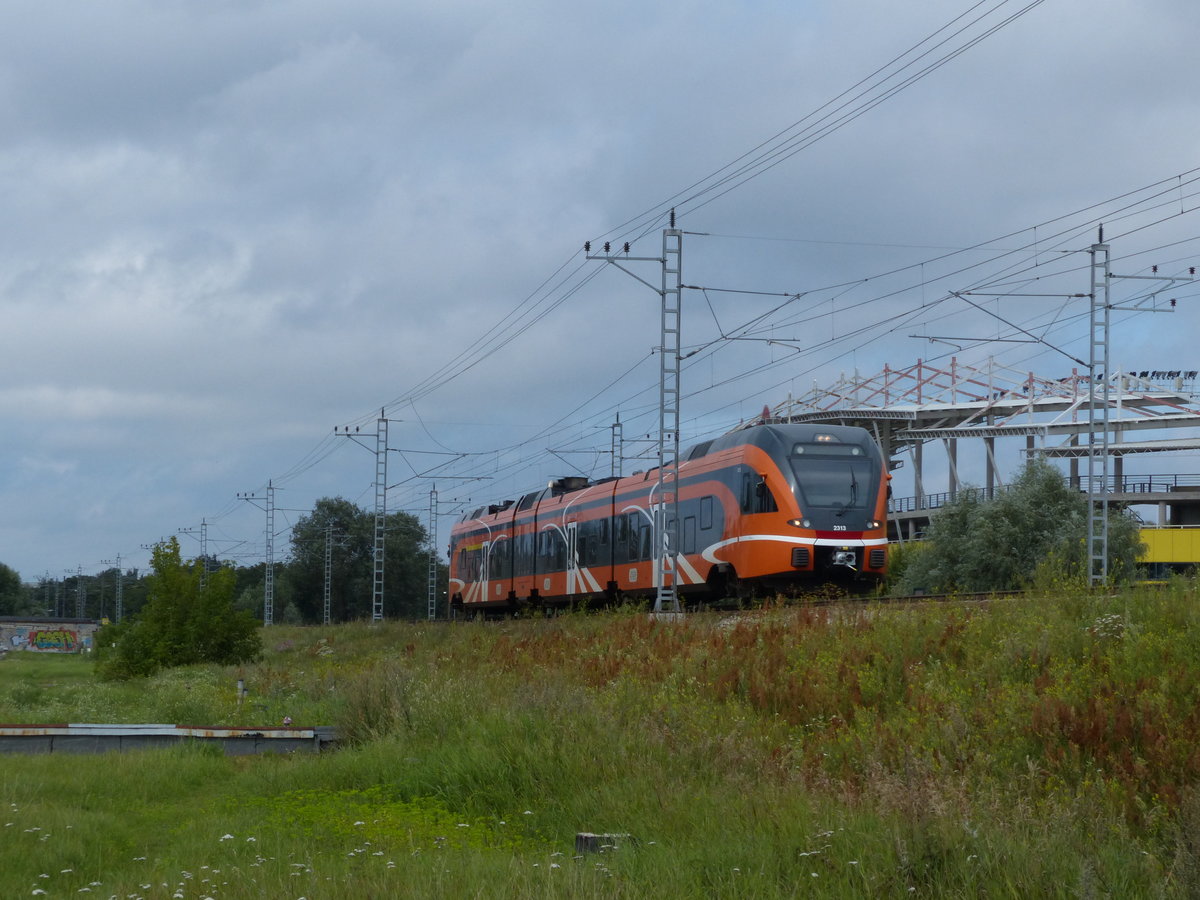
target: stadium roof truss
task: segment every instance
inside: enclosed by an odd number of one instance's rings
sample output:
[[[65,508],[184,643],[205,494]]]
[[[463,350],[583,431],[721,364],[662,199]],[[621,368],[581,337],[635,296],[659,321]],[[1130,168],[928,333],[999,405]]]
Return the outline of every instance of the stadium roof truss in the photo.
[[[893,468],[903,464],[895,457],[904,452],[912,456],[916,507],[923,508],[922,447],[927,442],[940,440],[947,450],[950,496],[960,488],[957,469],[957,441],[966,438],[984,440],[988,492],[1000,481],[993,452],[996,438],[1026,438],[1025,452],[1073,460],[1071,478],[1078,480],[1077,459],[1088,457],[1089,423],[1089,376],[1077,370],[1062,378],[1047,378],[1001,365],[990,358],[978,368],[953,359],[944,367],[919,360],[912,366],[899,369],[888,367],[869,377],[843,375],[828,388],[816,385],[803,396],[789,398],[768,411],[772,421],[823,422],[861,426],[874,432]],[[1120,485],[1122,457],[1127,454],[1200,449],[1200,438],[1126,441],[1127,434],[1161,429],[1200,428],[1200,410],[1192,391],[1198,372],[1177,370],[1108,373],[1110,456],[1115,457],[1116,485]]]

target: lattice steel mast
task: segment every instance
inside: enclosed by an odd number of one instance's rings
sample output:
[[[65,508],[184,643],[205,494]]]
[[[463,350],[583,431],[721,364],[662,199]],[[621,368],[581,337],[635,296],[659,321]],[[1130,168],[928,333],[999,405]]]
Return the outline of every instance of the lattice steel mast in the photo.
[[[1109,245],[1103,242],[1103,229],[1101,225],[1097,243],[1090,247],[1090,304],[1088,432],[1088,499],[1089,503],[1087,541],[1089,564],[1089,583],[1093,585],[1108,583],[1108,495],[1109,491],[1110,369],[1109,349],[1110,327],[1110,293]],[[1102,381],[1099,399],[1097,395],[1097,378]]]
[[[431,488],[430,493],[428,517],[429,558],[428,565],[428,617],[430,621],[435,620],[437,615],[437,532],[438,492],[434,483]]]
[[[375,511],[373,568],[372,622],[382,621],[384,617],[384,576],[387,475],[388,430],[389,420],[385,410],[381,409],[375,434]],[[370,433],[362,433],[357,429],[352,434],[347,425],[344,432],[334,428],[335,434],[355,439],[362,446],[368,446],[358,441],[359,437],[369,437]]]
[[[237,497],[252,503],[265,511],[266,518],[265,539],[264,605],[263,610],[263,626],[273,626],[274,584],[274,529],[275,503],[273,482],[269,480],[265,497],[250,493],[239,493]]]
[[[331,599],[332,565],[333,524],[330,520],[326,525],[324,562],[323,614],[323,624],[327,625],[331,624]]]
[[[624,243],[619,256],[613,255],[611,243],[605,242],[603,255],[591,256],[591,242],[584,243],[586,258],[603,261],[613,265],[660,295],[658,474],[655,490],[657,501],[651,504],[656,614],[678,614],[681,610],[676,589],[677,556],[679,551],[678,478],[680,411],[682,256],[683,231],[676,228],[675,213],[672,209],[668,228],[662,232],[662,252],[660,257],[631,257],[629,242]],[[658,262],[661,269],[661,282],[659,288],[624,267],[623,263],[635,261]]]

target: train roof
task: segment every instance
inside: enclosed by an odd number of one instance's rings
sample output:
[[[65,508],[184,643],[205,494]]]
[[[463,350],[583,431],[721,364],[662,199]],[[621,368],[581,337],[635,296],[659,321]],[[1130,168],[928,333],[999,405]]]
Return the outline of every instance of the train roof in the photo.
[[[750,445],[770,450],[800,442],[816,441],[818,435],[832,436],[837,442],[860,443],[870,439],[870,433],[861,427],[817,424],[773,423],[751,426],[730,432],[711,441],[697,445],[680,456],[684,460],[695,459],[713,452],[739,446]]]
[[[680,462],[698,459],[711,453],[736,447],[750,445],[769,451],[785,449],[798,442],[816,441],[818,435],[829,435],[839,442],[860,444],[872,440],[870,433],[861,427],[823,424],[771,423],[748,426],[725,434],[717,438],[694,445],[681,453]],[[583,477],[572,476],[551,481],[547,487],[525,494],[516,501],[508,500],[500,504],[494,504],[464,513],[459,521],[474,520],[485,514],[494,514],[506,510],[516,502],[522,510],[546,496],[557,496],[614,480],[607,478],[592,481]],[[656,467],[633,475],[644,475],[654,471]]]

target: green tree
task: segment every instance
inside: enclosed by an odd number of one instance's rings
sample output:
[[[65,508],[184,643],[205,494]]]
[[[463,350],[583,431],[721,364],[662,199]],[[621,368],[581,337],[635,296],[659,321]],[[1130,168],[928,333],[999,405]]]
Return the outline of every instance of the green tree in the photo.
[[[186,564],[181,558],[178,541],[172,538],[153,549],[152,574],[147,577],[147,602],[136,617],[101,629],[96,638],[97,662],[103,677],[120,678],[149,675],[163,668],[198,663],[232,664],[252,660],[261,652],[261,637],[254,617],[233,607],[236,573],[227,566],[203,575],[203,564],[195,561]]]
[[[1040,566],[1059,564],[1068,577],[1086,577],[1088,562],[1086,543],[1088,509],[1086,497],[1068,486],[1058,471],[1041,457],[1032,458],[1009,488],[991,500],[983,499],[977,490],[965,490],[933,516],[923,546],[907,555],[896,587],[901,593],[1004,590],[1028,586]],[[1109,573],[1119,579],[1132,577],[1142,547],[1137,522],[1126,511],[1113,509],[1109,518]]]
[[[325,553],[327,528],[332,527],[334,545],[331,557],[330,587],[332,620],[341,621],[369,618],[373,612],[375,515],[342,498],[323,498],[317,502],[313,512],[299,519],[292,531],[292,554],[284,578],[290,600],[306,622],[322,621],[325,578]],[[426,532],[417,518],[407,513],[391,513],[385,520],[384,613],[386,618],[415,618],[424,617],[427,606],[428,545]]]
[[[0,562],[0,615],[12,615],[25,611],[24,606],[25,596],[19,574],[12,568]]]

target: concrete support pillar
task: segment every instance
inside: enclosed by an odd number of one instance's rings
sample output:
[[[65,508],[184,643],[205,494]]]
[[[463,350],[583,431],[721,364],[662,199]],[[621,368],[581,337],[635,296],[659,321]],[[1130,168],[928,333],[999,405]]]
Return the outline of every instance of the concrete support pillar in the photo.
[[[956,498],[960,485],[960,481],[957,466],[957,439],[951,438],[944,441],[946,449],[949,468],[949,482],[948,489],[951,501]]]
[[[986,460],[986,472],[985,477],[986,495],[989,499],[995,496],[996,471],[994,454],[995,442],[995,437],[984,437]]]
[[[923,486],[923,443],[916,443],[913,449],[914,491],[916,508],[921,509],[925,508],[925,494]]]

